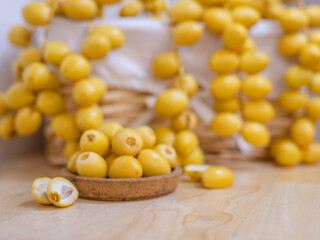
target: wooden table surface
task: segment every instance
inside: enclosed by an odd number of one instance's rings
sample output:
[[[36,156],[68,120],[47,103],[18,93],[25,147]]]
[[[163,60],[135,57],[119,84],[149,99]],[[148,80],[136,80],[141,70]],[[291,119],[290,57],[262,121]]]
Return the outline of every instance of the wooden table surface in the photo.
[[[210,190],[201,188],[197,183],[193,183],[188,180],[187,176],[183,176],[177,189],[174,193],[160,198],[148,200],[131,202],[103,202],[78,199],[72,207],[62,209],[51,206],[43,206],[32,200],[31,187],[34,178],[44,176],[59,176],[59,169],[48,166],[41,153],[9,160],[0,164],[0,239],[7,240],[31,239],[38,240],[59,239],[63,240],[80,239],[104,239],[130,239],[146,240],[161,239],[216,239],[220,240],[227,239],[264,240],[304,239],[302,240],[320,239],[320,165],[307,166],[305,165],[294,168],[286,169],[275,166],[270,162],[224,162],[224,165],[231,167],[235,175],[235,184],[231,188],[219,190]]]

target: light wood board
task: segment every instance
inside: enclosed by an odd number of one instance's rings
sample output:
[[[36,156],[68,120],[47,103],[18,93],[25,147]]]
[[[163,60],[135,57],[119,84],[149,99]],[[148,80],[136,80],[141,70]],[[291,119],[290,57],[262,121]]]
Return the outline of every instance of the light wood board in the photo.
[[[85,239],[89,240],[124,239],[150,240],[157,239],[213,239],[222,240],[226,239],[263,240],[299,240],[320,239],[320,165],[308,166],[304,165],[289,169],[277,167],[270,162],[224,162],[224,165],[231,167],[235,175],[235,184],[231,188],[219,190],[209,190],[201,188],[199,184],[190,182],[186,176],[183,177],[176,191],[169,195],[155,199],[131,202],[104,202],[80,199],[71,207],[62,209],[51,206],[43,206],[33,201],[31,194],[31,186],[34,178],[44,176],[57,176],[60,170],[47,165],[41,153],[1,162],[0,171],[0,239],[7,240],[32,239],[36,240],[61,239]]]

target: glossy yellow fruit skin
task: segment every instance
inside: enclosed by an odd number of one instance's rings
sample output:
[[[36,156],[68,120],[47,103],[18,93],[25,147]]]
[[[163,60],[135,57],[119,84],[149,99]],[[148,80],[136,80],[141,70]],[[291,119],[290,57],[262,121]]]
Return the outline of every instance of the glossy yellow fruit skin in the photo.
[[[261,71],[265,69],[269,63],[269,57],[264,53],[260,51],[254,51],[252,52],[245,52],[241,55],[240,60],[240,67],[239,67],[241,71],[251,74],[254,74]]]
[[[191,97],[195,95],[199,88],[199,86],[196,80],[193,76],[189,74],[186,74],[182,76],[183,77],[178,76],[174,79],[173,83],[173,87],[176,88],[183,90],[188,96],[189,97]]]
[[[126,4],[122,7],[120,12],[120,16],[125,17],[133,17],[138,15],[144,10],[144,6],[141,1],[133,1]]]
[[[307,5],[305,9],[307,14],[309,18],[309,26],[312,27],[319,27],[320,25],[320,9],[319,5]]]
[[[189,130],[185,130],[178,132],[176,135],[175,141],[173,145],[179,155],[184,156],[191,154],[199,145],[199,141],[197,136],[196,135],[196,134]]]
[[[267,78],[261,75],[253,75],[246,77],[242,82],[241,90],[243,94],[249,98],[249,99],[256,100],[265,98],[272,90],[273,86],[270,80]]]
[[[123,129],[122,125],[116,122],[108,122],[103,124],[96,129],[101,132],[107,136],[109,140],[110,143],[111,141],[111,140],[119,130]]]
[[[311,143],[306,147],[302,149],[302,156],[303,154],[302,161],[303,163],[312,164],[319,162],[320,158],[320,145],[318,142],[314,142],[312,143]]]
[[[108,139],[103,133],[96,130],[87,130],[82,134],[79,142],[80,150],[84,152],[85,151],[89,151],[97,153],[102,156],[105,157],[109,152],[109,141]]]
[[[269,131],[266,126],[261,123],[257,122],[245,122],[243,126],[241,133],[243,137],[247,142],[256,147],[265,147],[269,145],[271,137]]]
[[[64,178],[60,177],[54,177],[49,183],[47,189],[47,196],[49,200],[54,206],[59,207],[67,207],[71,205],[78,199],[79,193],[75,186],[68,180]]]
[[[302,65],[308,67],[312,67],[316,65],[320,60],[320,48],[318,45],[314,44],[310,43],[312,44],[308,44],[301,49],[299,57],[299,60]]]
[[[275,156],[276,163],[281,166],[288,167],[297,165],[301,162],[302,158],[302,153],[300,149],[296,143],[291,140],[287,140],[280,143],[279,144],[276,149]]]
[[[63,5],[65,2],[65,0],[48,0],[44,1],[53,9],[54,8],[56,8],[54,13],[56,14],[54,15],[64,15],[63,10]]]
[[[313,30],[310,34],[310,42],[319,46],[320,46],[320,30]]]
[[[292,33],[288,33],[281,38],[279,42],[278,48],[281,54],[282,54],[287,57],[293,57],[298,56],[303,47],[307,45],[308,41],[306,34],[298,32],[294,32]]]
[[[243,117],[248,120],[251,121],[255,121],[264,123],[269,121],[273,119],[275,115],[275,111],[274,108],[271,103],[265,100],[258,100],[256,101],[250,101],[243,104],[243,110],[242,108]]]
[[[155,76],[160,78],[165,79],[173,77],[178,73],[179,67],[179,59],[176,53],[174,52],[165,52],[156,57],[153,63],[153,72]]]
[[[71,159],[69,158],[76,152],[80,150],[79,145],[77,141],[70,141],[66,142],[66,143],[64,147],[64,155],[67,159]]]
[[[205,160],[204,154],[201,148],[199,147],[198,147],[189,154],[184,156],[180,156],[180,157],[182,161],[182,166],[184,167],[188,165],[195,164],[204,164]]]
[[[118,28],[113,26],[99,26],[94,29],[93,34],[100,34],[108,38],[111,42],[111,48],[114,49],[121,47],[125,41],[125,36],[123,32]]]
[[[307,116],[314,120],[316,120],[320,119],[320,97],[314,97],[314,98],[310,100],[307,104],[306,108]]]
[[[6,91],[5,96],[5,102],[9,109],[16,110],[21,108],[32,104],[35,100],[35,94],[28,89],[27,89],[25,85],[21,83],[15,83]]]
[[[229,25],[225,30],[222,35],[223,41],[225,45],[228,49],[237,51],[241,51],[246,40],[248,35],[247,30],[243,25],[238,23],[234,23],[234,24]]]
[[[46,90],[41,92],[40,92],[37,97],[36,104],[36,108],[43,114],[48,116],[52,116],[66,111],[66,103],[64,98],[62,95],[55,91]]]
[[[67,167],[69,171],[75,174],[77,174],[77,158],[80,157],[78,156],[84,152],[79,150],[75,152],[71,155],[72,156],[68,158]]]
[[[304,147],[308,145],[314,140],[316,129],[315,130],[315,125],[313,121],[305,117],[301,117],[294,121],[294,122],[291,126],[290,131],[290,135],[293,140],[300,146]]]
[[[76,163],[76,167],[78,175],[82,176],[98,178],[103,178],[107,177],[108,169],[108,167],[106,161],[98,154],[94,152],[82,152],[78,157]]]
[[[178,132],[178,131],[187,130],[187,129],[192,130],[197,126],[198,120],[198,119],[195,113],[190,110],[187,110],[176,116],[171,119],[171,125],[174,130]]]
[[[171,146],[164,144],[159,144],[152,148],[156,151],[166,159],[169,163],[172,169],[174,167],[177,161],[177,154],[174,148]]]
[[[137,158],[141,165],[143,170],[143,175],[144,177],[148,177],[162,175],[167,174],[171,172],[171,167],[168,161],[161,155],[156,151],[151,149],[144,149],[139,153],[138,158]]]
[[[87,58],[91,60],[96,60],[104,58],[110,50],[111,48],[111,44],[110,40],[106,37],[100,34],[90,34],[84,41],[82,45],[82,54]]]
[[[78,81],[87,77],[91,71],[91,66],[87,59],[85,58],[81,55],[75,54],[74,54],[67,56],[62,62],[60,68],[60,72],[65,79],[70,82],[74,82]]]
[[[320,73],[314,73],[312,76],[309,86],[310,91],[311,91],[316,94],[320,94]]]
[[[285,110],[290,113],[292,113],[306,106],[308,99],[308,95],[305,93],[301,92],[297,90],[288,90],[284,92],[283,92],[279,99],[279,103],[281,107]]]
[[[211,93],[216,99],[221,100],[226,100],[235,97],[238,92],[239,91],[241,86],[241,82],[238,76],[236,75],[221,75],[212,80],[210,88]]]
[[[251,51],[255,51],[256,49],[256,45],[253,39],[249,37],[248,36],[242,48],[241,52]]]
[[[51,17],[52,11],[51,7],[48,4],[39,2],[32,2],[34,3],[30,3],[25,7],[24,8],[22,14],[26,22],[27,22],[32,25],[36,26],[45,25],[49,23]]]
[[[0,116],[2,116],[8,113],[10,109],[8,107],[5,100],[5,95],[4,93],[0,93]]]
[[[188,96],[181,90],[173,88],[172,88],[165,91],[158,96],[155,106],[155,110],[159,116],[166,117],[173,117],[177,115],[182,113],[188,106]]]
[[[84,79],[75,83],[72,89],[72,96],[75,102],[80,106],[89,106],[98,102],[101,100],[101,95],[100,90],[94,83],[88,79]]]
[[[154,131],[151,127],[147,126],[142,126],[135,129],[135,131],[137,131],[139,133],[143,140],[143,148],[150,148],[154,147],[154,146],[156,142],[156,136]]]
[[[32,188],[31,190],[33,199],[37,202],[41,204],[43,204],[50,205],[51,203],[47,197],[47,187],[49,183],[51,180],[51,178],[47,177],[43,177],[41,178],[37,178],[33,181]]]
[[[12,74],[13,72],[14,76],[20,80],[22,76],[23,69],[19,63],[17,59],[16,61],[13,62],[11,66]]]
[[[36,48],[30,47],[29,48],[23,49],[20,53],[18,57],[18,63],[19,67],[23,70],[25,68],[30,64],[33,63],[42,61],[41,60],[41,56],[40,52]]]
[[[186,21],[179,23],[173,27],[172,31],[172,35],[173,39],[175,45],[179,46],[184,45],[191,45],[195,43],[201,38],[203,34],[203,29],[199,22],[188,20],[190,21]]]
[[[122,1],[120,0],[97,0],[95,1],[99,4],[114,4]]]
[[[42,122],[42,116],[40,112],[35,109],[33,109],[30,107],[24,107],[17,112],[15,119],[15,131],[21,136],[28,136],[32,135],[38,131],[41,126]]]
[[[216,34],[218,33],[222,33],[227,27],[233,23],[233,20],[231,15],[229,11],[220,7],[213,7],[206,10],[205,9],[203,20],[205,24],[207,29],[211,32]]]
[[[222,4],[224,0],[197,0],[197,1],[206,6],[217,6]]]
[[[105,158],[105,162],[106,160],[108,167],[109,165],[109,169],[110,171],[111,162],[112,164],[113,160],[117,158],[117,155],[113,153],[111,153]]]
[[[189,176],[192,181],[197,182],[201,181],[201,175],[206,169],[210,167],[210,165],[200,164],[191,164],[193,165],[188,165],[183,168],[185,174],[189,175]]]
[[[76,124],[79,130],[83,132],[84,131],[91,129],[95,129],[102,125],[104,120],[103,115],[99,106],[95,105],[93,105],[86,107],[82,107],[77,111],[75,116]]]
[[[265,14],[266,18],[271,19],[279,19],[281,15],[284,8],[284,7],[281,1],[278,1],[272,4],[268,4],[268,5],[265,10]]]
[[[46,65],[42,63],[32,63],[23,71],[22,80],[24,84],[25,84],[27,88],[33,91],[37,91],[45,89],[49,81],[50,76],[50,72]]]
[[[97,3],[93,0],[68,0],[63,4],[63,8],[64,14],[70,18],[77,20],[85,20],[94,18],[97,14],[98,8]]]
[[[62,84],[61,83],[59,78],[58,78],[57,74],[51,71],[50,72],[49,80],[44,89],[45,90],[49,90],[58,91],[61,87]]]
[[[0,124],[0,134],[3,139],[11,139],[15,137],[16,135],[15,127],[14,126],[15,120],[15,116],[13,115],[7,115],[2,118],[1,117]]]
[[[176,164],[181,167],[182,167],[182,157],[178,155],[177,154],[177,159]]]
[[[228,168],[220,166],[216,166],[218,167],[210,167],[205,170],[201,175],[201,180],[204,187],[213,189],[218,188],[226,188],[232,186],[234,179],[234,177],[232,173]]]
[[[80,132],[77,127],[75,121],[74,117],[70,114],[64,113],[65,114],[60,114],[53,117],[51,124],[53,130],[55,134],[63,140],[68,141],[76,141],[78,140],[80,136]]]
[[[59,67],[63,60],[68,56],[72,54],[72,52],[70,48],[64,43],[60,42],[49,42],[45,48],[44,51],[43,55],[44,59],[45,62],[53,65],[57,67]]]
[[[282,136],[280,137],[279,137],[273,140],[272,141],[270,145],[270,148],[269,153],[271,157],[275,157],[275,155],[277,151],[278,146],[283,142],[286,141],[293,141],[288,137],[290,136]]]
[[[101,100],[107,92],[108,91],[108,87],[105,82],[101,79],[97,77],[91,77],[87,79],[91,81],[91,83],[97,88],[99,92],[98,91],[99,99]]]
[[[263,2],[254,0],[229,0],[228,3],[230,8],[234,8],[238,7],[247,6],[253,7],[258,10],[261,11],[263,10],[263,7],[265,7],[265,3],[264,5]]]
[[[156,145],[161,144],[165,144],[171,146],[173,146],[173,144],[175,140],[175,133],[172,129],[165,127],[159,127],[154,129],[156,136]]]
[[[164,1],[158,0],[154,0],[152,1],[145,1],[145,6],[148,11],[152,13],[156,13],[152,16],[157,17],[157,13],[160,13],[166,9],[166,2]]]
[[[201,19],[203,14],[203,9],[202,5],[195,1],[189,0],[185,0],[187,1],[178,2],[173,5],[170,11],[170,15],[172,23],[178,23],[190,20],[192,20],[196,21]]]
[[[214,106],[214,110],[218,112],[232,112],[232,113],[237,111],[240,110],[241,106],[241,99],[238,97],[234,97],[229,99],[223,100],[221,100],[215,99]]]
[[[309,21],[308,16],[304,10],[297,8],[288,8],[284,10],[283,11],[279,20],[282,27],[285,31],[295,31],[306,28],[308,25]]]
[[[231,136],[240,131],[241,128],[243,123],[242,118],[237,115],[233,113],[225,112],[221,112],[223,113],[218,113],[211,123],[210,128],[213,132],[222,137],[227,137]]]
[[[252,7],[246,6],[242,6],[244,7],[237,7],[232,10],[232,16],[235,22],[241,23],[242,24],[246,27],[249,28],[256,24],[261,18],[261,14],[259,11]]]
[[[313,65],[311,67],[314,72],[319,72],[320,70],[320,62],[316,63]]]
[[[143,171],[142,167],[140,163],[135,157],[131,156],[122,156],[115,158],[112,162],[109,168],[108,177],[111,178],[138,178],[142,177],[143,173]]]
[[[227,50],[219,50],[212,55],[210,59],[209,65],[211,70],[219,74],[225,74],[230,73],[238,69],[238,68],[240,64],[240,59],[237,53],[233,51]]]
[[[129,155],[136,156],[142,150],[143,146],[143,140],[139,133],[138,134],[135,130],[129,129],[120,129],[115,135],[112,139],[111,141],[111,145],[113,150],[115,154],[120,155]]]
[[[25,27],[23,26],[15,26],[11,28],[9,34],[9,41],[13,44],[17,46],[24,47],[28,46],[31,40],[33,35],[32,32]]]
[[[18,61],[14,61],[11,65],[11,69],[13,74],[16,79],[16,82],[22,82],[22,74],[23,70],[21,66],[19,65]]]

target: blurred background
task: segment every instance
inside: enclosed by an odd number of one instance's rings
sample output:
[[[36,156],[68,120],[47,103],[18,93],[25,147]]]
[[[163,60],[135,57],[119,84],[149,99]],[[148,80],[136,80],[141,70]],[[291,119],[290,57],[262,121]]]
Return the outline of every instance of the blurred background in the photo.
[[[21,12],[23,7],[28,3],[32,1],[28,0],[18,0],[4,1],[2,0],[2,6],[0,9],[0,21],[2,22],[0,30],[0,48],[2,49],[0,59],[0,74],[1,78],[0,83],[0,91],[3,91],[15,80],[11,70],[11,64],[16,58],[20,50],[19,48],[15,47],[9,43],[7,35],[10,29],[13,25],[22,24],[24,23]],[[9,157],[18,155],[22,153],[26,153],[34,151],[42,148],[42,141],[41,137],[42,135],[39,131],[36,135],[29,138],[18,138],[13,140],[7,141],[0,139],[0,160]]]
[[[0,83],[0,91],[4,91],[14,80],[14,77],[11,71],[11,65],[17,56],[20,50],[10,44],[7,37],[7,33],[13,25],[23,24],[23,20],[21,15],[21,11],[24,6],[32,0],[12,0],[8,1],[2,0],[0,11],[0,20],[1,24],[0,33],[0,46],[2,50],[0,57],[0,74],[1,78]],[[20,138],[8,141],[0,140],[0,160],[9,157],[15,156],[24,153],[26,153],[41,149],[42,149],[43,145],[42,133],[41,132],[29,138]],[[306,4],[316,3],[320,4],[320,0],[305,0]]]

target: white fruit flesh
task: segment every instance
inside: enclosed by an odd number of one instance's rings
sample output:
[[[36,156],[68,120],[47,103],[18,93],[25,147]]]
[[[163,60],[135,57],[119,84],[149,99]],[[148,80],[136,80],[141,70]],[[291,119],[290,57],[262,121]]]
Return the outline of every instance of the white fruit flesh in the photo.
[[[49,183],[51,180],[51,178],[44,177],[42,178],[38,178],[34,180],[32,187],[32,195],[35,201],[36,201],[42,204],[51,204],[51,203],[47,197],[47,187]]]
[[[208,167],[209,169],[210,165],[204,165],[206,164],[201,165],[191,164],[193,165],[188,165],[185,167],[184,168],[184,172],[189,175],[192,180],[195,181],[200,181],[202,172],[204,172]]]
[[[48,186],[47,194],[48,198],[53,205],[60,207],[66,207],[71,205],[77,200],[78,196],[78,191],[74,185],[69,181],[64,178],[58,177],[51,180]]]

